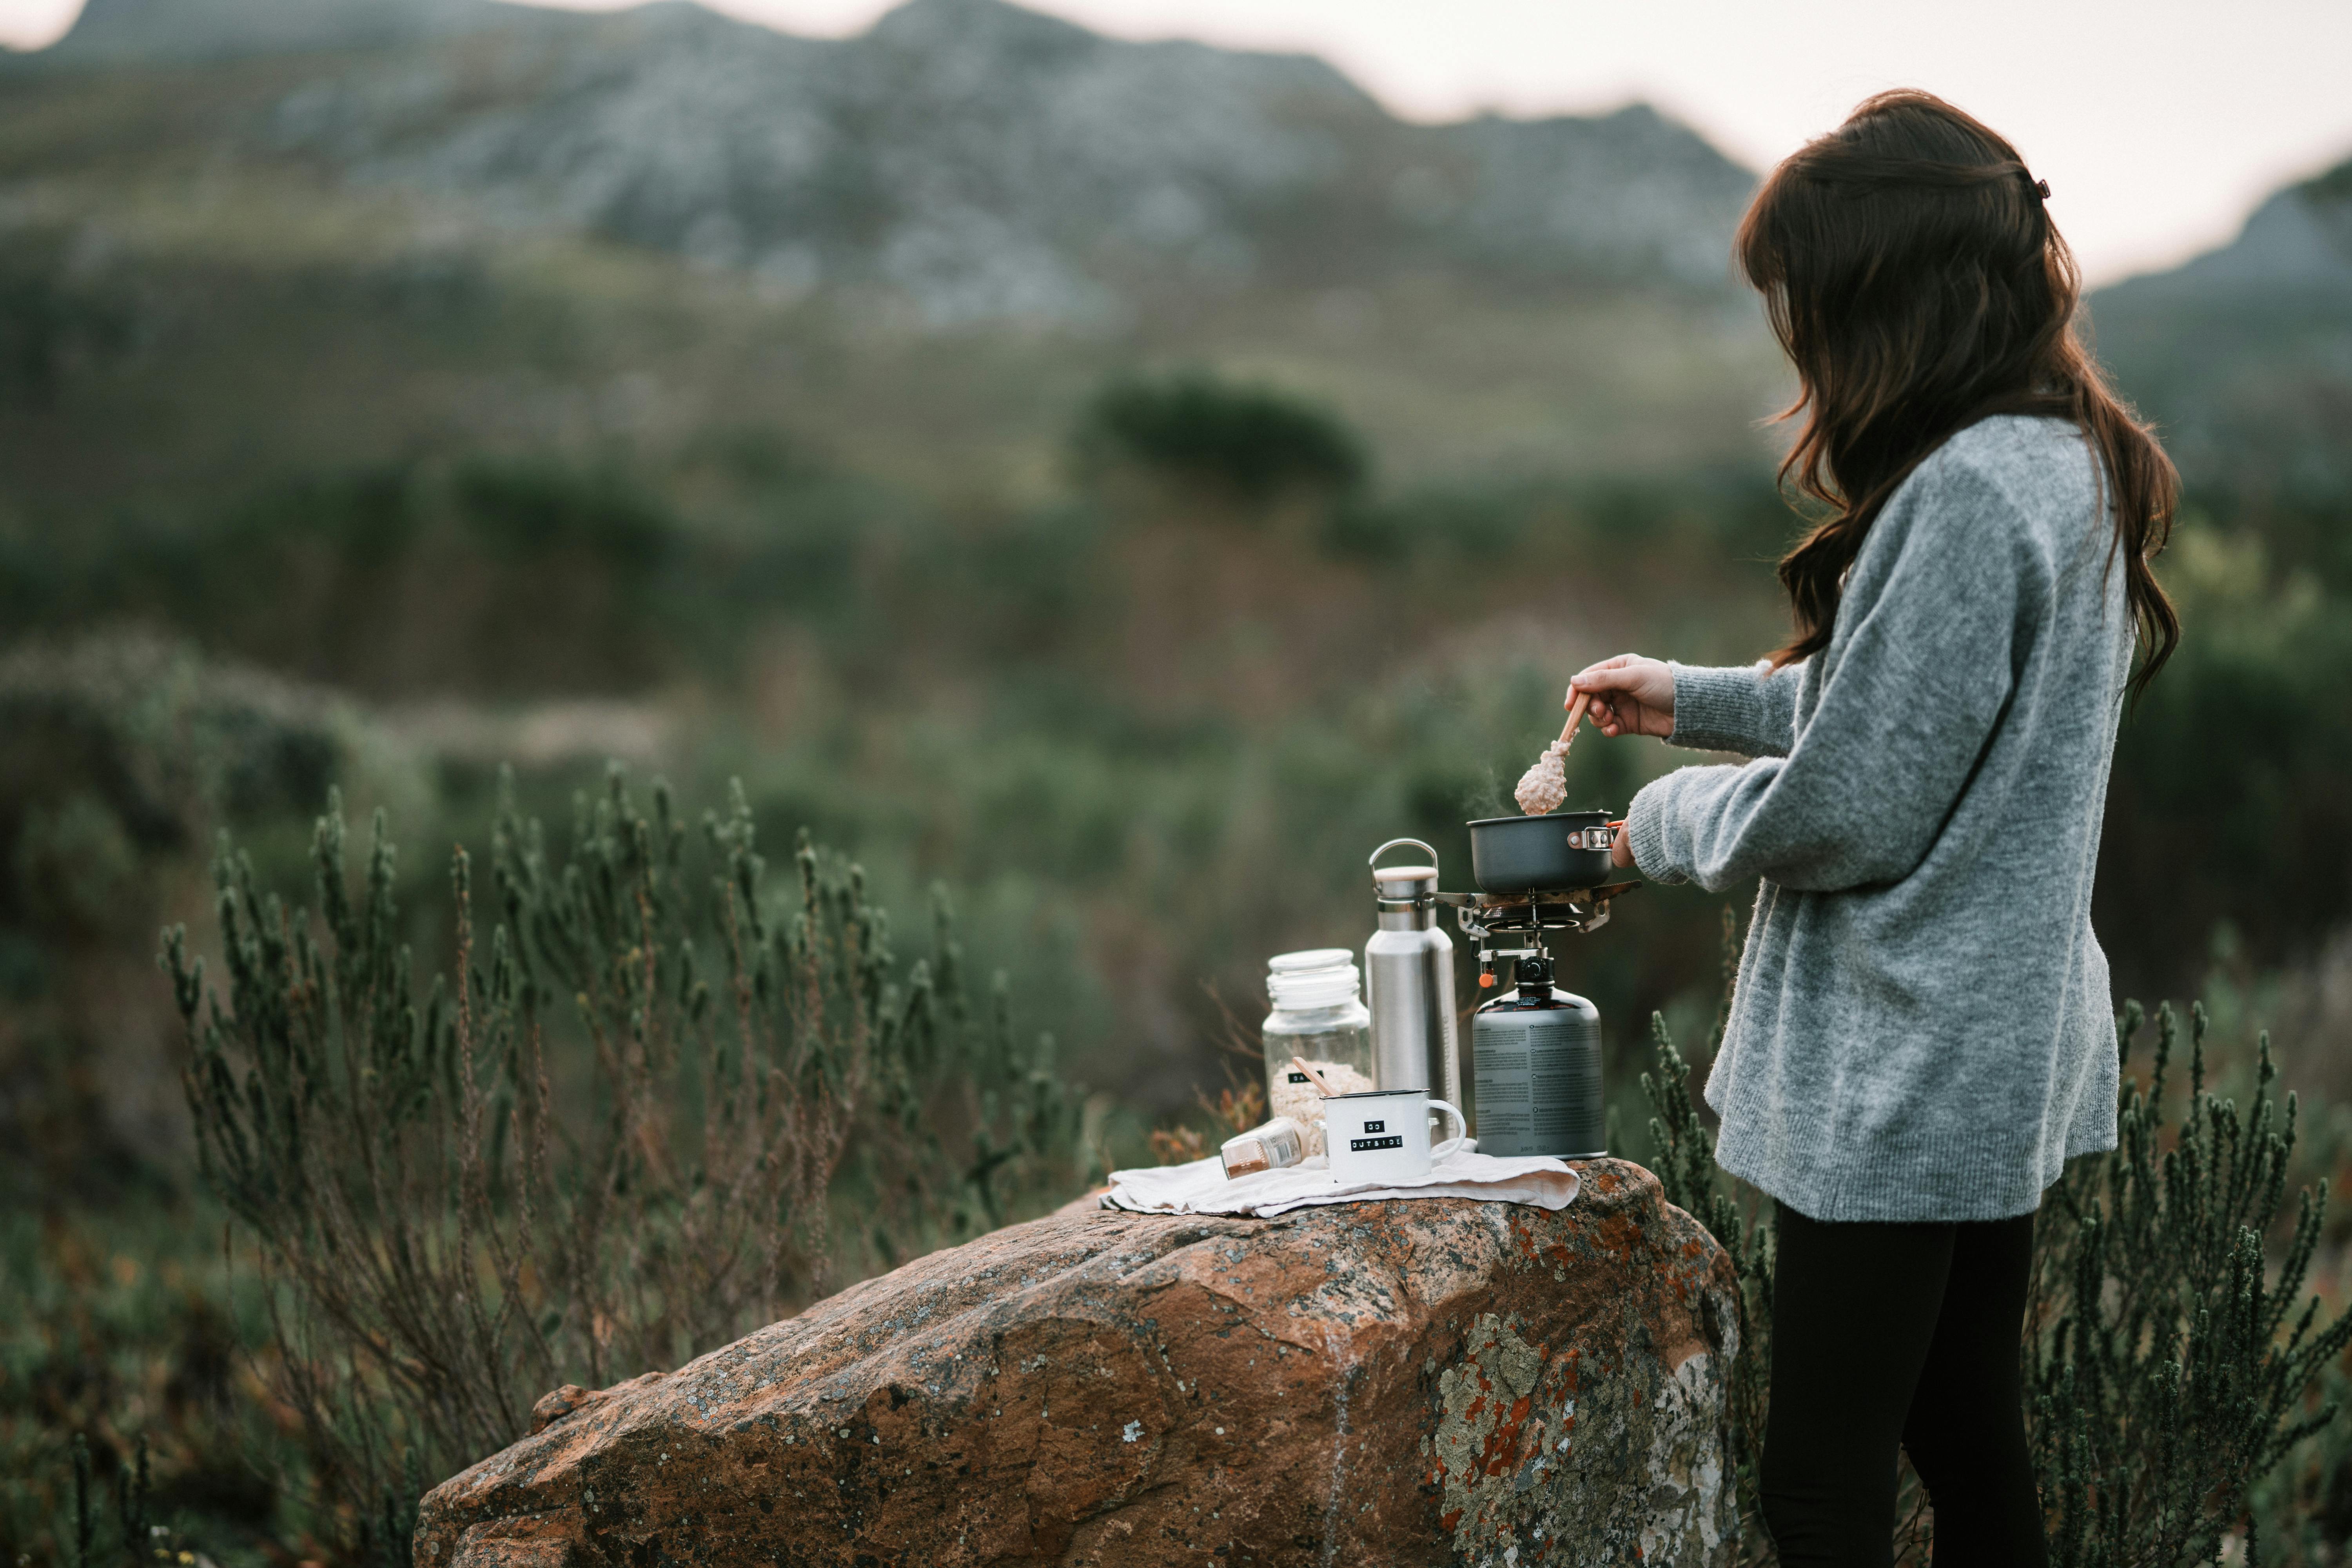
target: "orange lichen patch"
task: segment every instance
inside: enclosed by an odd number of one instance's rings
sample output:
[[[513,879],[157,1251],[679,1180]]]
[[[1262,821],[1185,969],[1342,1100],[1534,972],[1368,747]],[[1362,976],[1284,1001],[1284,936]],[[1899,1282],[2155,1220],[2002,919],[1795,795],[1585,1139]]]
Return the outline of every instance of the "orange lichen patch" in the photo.
[[[690,1540],[709,1561],[1117,1563],[1124,1568],[1300,1557],[1338,1562],[1496,1561],[1515,1542],[1519,1563],[1633,1560],[1628,1531],[1659,1530],[1646,1561],[1698,1562],[1700,1526],[1728,1528],[1720,1497],[1675,1503],[1677,1477],[1721,1473],[1720,1325],[1736,1321],[1727,1258],[1636,1166],[1582,1162],[1586,1196],[1562,1212],[1433,1199],[1306,1210],[1273,1222],[1077,1213],[1013,1227],[866,1283],[675,1372],[588,1398],[567,1389],[547,1430],[446,1483],[428,1500],[416,1553],[434,1568],[532,1568],[505,1539],[593,1556],[583,1531],[627,1520],[631,1541]]]
[[[1522,1456],[1521,1436],[1532,1406],[1532,1399],[1522,1395],[1513,1402],[1507,1412],[1486,1437],[1479,1468],[1488,1477],[1501,1477],[1513,1471]]]
[[[1639,1225],[1622,1214],[1611,1214],[1603,1218],[1598,1227],[1598,1244],[1613,1260],[1629,1262],[1644,1240]]]

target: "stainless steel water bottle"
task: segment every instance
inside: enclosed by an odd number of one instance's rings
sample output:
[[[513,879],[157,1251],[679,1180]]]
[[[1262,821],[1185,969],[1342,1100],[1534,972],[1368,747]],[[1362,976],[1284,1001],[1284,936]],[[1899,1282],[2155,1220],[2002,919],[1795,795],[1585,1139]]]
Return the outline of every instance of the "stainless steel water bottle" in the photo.
[[[1434,848],[1417,840],[1397,839],[1383,845],[1371,855],[1379,927],[1367,942],[1364,966],[1370,1013],[1375,1079],[1381,1089],[1419,1089],[1455,1105],[1461,1104],[1452,941],[1436,924],[1438,871]],[[1428,857],[1427,863],[1381,868],[1380,857],[1399,847],[1415,847]]]
[[[1533,953],[1517,959],[1516,989],[1481,1007],[1471,1020],[1478,1151],[1495,1156],[1547,1155],[1570,1159],[1601,1157],[1607,1152],[1598,1011],[1590,1001],[1553,987],[1551,962]]]

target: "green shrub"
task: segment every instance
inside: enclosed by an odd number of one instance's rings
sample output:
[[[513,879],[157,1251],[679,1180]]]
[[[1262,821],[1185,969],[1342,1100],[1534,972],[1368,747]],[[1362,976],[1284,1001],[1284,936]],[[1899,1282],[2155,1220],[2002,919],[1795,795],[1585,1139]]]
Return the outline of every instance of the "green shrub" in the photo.
[[[2254,1518],[2257,1491],[2307,1439],[2341,1432],[2336,1405],[2322,1402],[2352,1333],[2352,1311],[2324,1321],[2320,1298],[2301,1299],[2323,1232],[2326,1185],[2301,1193],[2295,1221],[2275,1260],[2266,1260],[2265,1240],[2276,1233],[2295,1140],[2295,1097],[2279,1112],[2267,1037],[2261,1039],[2252,1094],[2244,1110],[2207,1089],[2203,1007],[2191,1007],[2188,1100],[2168,1136],[2164,1127],[2166,1082],[2179,1033],[2170,1007],[2159,1009],[2153,1060],[2144,1081],[2130,1068],[2143,1013],[2130,1003],[2117,1026],[2124,1064],[2117,1150],[2076,1159],[2045,1198],[2036,1227],[2033,1284],[2021,1350],[2031,1403],[2026,1415],[2056,1568],[2163,1567],[2217,1562],[2232,1538],[2255,1563],[2258,1541],[2289,1535],[2288,1521]],[[1664,1193],[1727,1243],[1738,1272],[1744,1348],[1730,1377],[1734,1474],[1743,1530],[1741,1562],[1770,1562],[1758,1500],[1757,1465],[1769,1402],[1774,1224],[1770,1203],[1738,1188],[1714,1163],[1712,1141],[1688,1094],[1688,1070],[1659,1019],[1653,1024],[1658,1071],[1643,1074]],[[1933,1533],[1927,1499],[1906,1467],[1897,1561],[1925,1567]]]
[[[2161,1126],[2167,1074],[2179,1032],[2169,1006],[2161,1009],[2148,1081],[2124,1075],[2116,1152],[2074,1162],[2054,1189],[2037,1237],[2037,1270],[2025,1349],[2029,1384],[2036,1393],[2033,1432],[2057,1568],[2213,1561],[2247,1519],[2252,1489],[2338,1414],[2332,1404],[2314,1410],[2318,1385],[2352,1338],[2352,1314],[2323,1322],[2319,1297],[2299,1300],[2322,1235],[2327,1187],[2302,1192],[2294,1226],[2272,1279],[2263,1244],[2275,1229],[2296,1134],[2297,1099],[2289,1094],[2283,1120],[2270,1092],[2276,1079],[2266,1035],[2261,1038],[2254,1089],[2244,1113],[2207,1089],[2204,1009],[2192,1006],[2188,1105],[2169,1141]],[[2126,1068],[2143,1015],[2129,1004],[2117,1030]]]
[[[491,857],[497,924],[477,939],[468,857],[455,857],[456,963],[448,975],[419,984],[394,900],[394,855],[380,817],[362,888],[346,883],[343,824],[334,810],[318,825],[316,916],[258,892],[249,864],[225,849],[216,872],[228,995],[213,996],[180,929],[167,933],[166,962],[195,1056],[186,1081],[203,1170],[286,1300],[277,1322],[278,1394],[299,1415],[321,1484],[347,1521],[404,1517],[422,1486],[527,1434],[537,1397],[570,1381],[593,1387],[671,1366],[783,1315],[829,1288],[835,1258],[904,1255],[1066,1194],[1084,1176],[1076,1097],[1053,1068],[1051,1038],[1017,1044],[1003,994],[975,1008],[943,905],[928,961],[902,966],[859,873],[802,842],[789,896],[769,889],[743,800],[705,820],[697,854],[659,784],[646,810],[614,773],[602,798],[579,803],[570,857],[551,858],[539,824],[502,812]],[[835,1209],[858,1216],[856,1235],[832,1236]]]

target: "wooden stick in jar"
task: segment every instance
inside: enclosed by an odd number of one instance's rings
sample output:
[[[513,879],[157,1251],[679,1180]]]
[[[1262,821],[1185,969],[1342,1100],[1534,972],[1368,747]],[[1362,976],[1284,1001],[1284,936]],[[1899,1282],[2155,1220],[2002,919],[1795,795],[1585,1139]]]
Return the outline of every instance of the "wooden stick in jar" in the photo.
[[[1324,1098],[1338,1098],[1337,1094],[1311,1064],[1300,1056],[1295,1054],[1291,1059],[1292,1065],[1307,1077],[1309,1081]]]

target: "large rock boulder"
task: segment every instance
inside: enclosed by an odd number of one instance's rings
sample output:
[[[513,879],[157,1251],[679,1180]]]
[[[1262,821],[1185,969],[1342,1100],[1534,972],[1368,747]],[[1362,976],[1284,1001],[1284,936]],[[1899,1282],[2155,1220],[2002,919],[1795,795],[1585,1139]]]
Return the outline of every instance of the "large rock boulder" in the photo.
[[[1637,1165],[1602,1160],[1585,1164],[1583,1194],[1564,1212],[1454,1199],[1307,1208],[1272,1221],[1066,1212],[919,1259],[687,1365],[596,1394],[565,1388],[541,1403],[542,1430],[444,1483],[425,1500],[415,1547],[419,1568],[656,1568],[662,1564],[1706,1564],[1727,1559],[1733,1508],[1727,1471],[1724,1370],[1738,1347],[1732,1276],[1722,1248]]]

